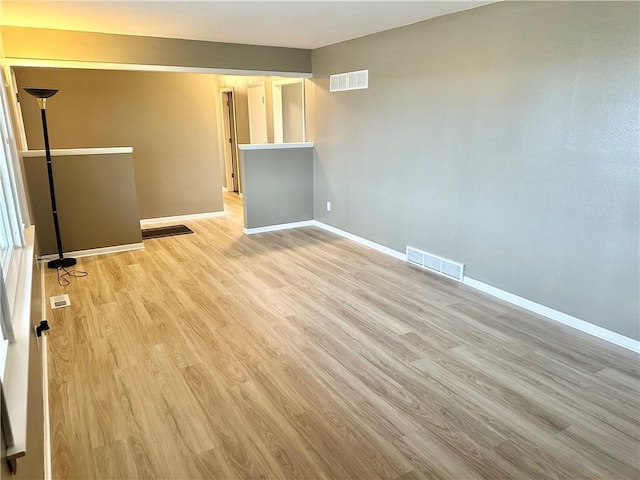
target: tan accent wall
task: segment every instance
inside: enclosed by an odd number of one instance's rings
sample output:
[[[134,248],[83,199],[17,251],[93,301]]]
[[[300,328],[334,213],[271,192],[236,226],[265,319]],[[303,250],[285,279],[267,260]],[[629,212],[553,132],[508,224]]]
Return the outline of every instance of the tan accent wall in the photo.
[[[142,242],[138,213],[132,162],[132,154],[102,154],[100,155],[54,156],[52,160],[59,220],[64,252],[138,243]],[[56,253],[57,249],[53,223],[45,155],[23,159],[29,201],[33,222],[37,225],[36,234],[39,250],[43,255]]]
[[[192,67],[277,72],[311,73],[311,50],[276,47],[235,44],[177,39],[57,30],[3,26],[2,31],[6,58],[111,63]]]
[[[136,187],[140,217],[148,218],[222,211],[221,177],[216,114],[216,98],[219,94],[219,79],[213,75],[177,73],[64,69],[15,68],[18,86],[44,86],[61,89],[59,93],[47,102],[51,148],[68,148],[132,146]],[[40,115],[35,99],[22,92],[20,98],[29,149],[43,149]]]

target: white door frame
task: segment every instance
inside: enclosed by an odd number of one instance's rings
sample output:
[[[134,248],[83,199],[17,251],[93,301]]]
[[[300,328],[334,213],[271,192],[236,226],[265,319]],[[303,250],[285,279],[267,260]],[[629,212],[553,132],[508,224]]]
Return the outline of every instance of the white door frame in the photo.
[[[249,89],[256,88],[262,88],[262,106],[260,114],[261,118],[264,122],[264,127],[266,136],[265,143],[268,143],[268,132],[267,128],[266,107],[266,100],[265,83],[261,82],[251,85],[247,86],[248,113],[249,117],[249,125],[250,143],[254,143],[255,138],[255,134],[252,130],[252,118],[259,112],[252,112]]]
[[[239,170],[240,166],[238,145],[237,138],[237,127],[235,101],[235,92],[233,87],[220,88],[220,94],[222,110],[222,126],[224,147],[225,173],[226,183],[228,191],[240,190],[240,175]],[[229,125],[227,121],[225,110],[225,105],[228,93],[231,93],[231,102],[229,106],[231,123],[233,131],[229,131]],[[233,159],[230,154],[232,150],[235,155],[236,163],[235,176],[231,175],[234,173],[233,163]],[[231,137],[231,151],[227,146]]]
[[[290,84],[300,83],[302,92],[302,142],[306,142],[306,122],[305,99],[305,83],[303,78],[293,78],[289,79],[284,79],[272,82],[272,101],[273,115],[274,137],[274,143],[284,143],[283,130],[282,103],[282,86]]]

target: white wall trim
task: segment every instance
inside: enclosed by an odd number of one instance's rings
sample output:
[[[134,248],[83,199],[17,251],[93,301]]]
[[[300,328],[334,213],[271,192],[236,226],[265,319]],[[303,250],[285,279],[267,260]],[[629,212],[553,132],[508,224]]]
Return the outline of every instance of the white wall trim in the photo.
[[[96,62],[57,60],[34,59],[24,58],[6,57],[5,60],[8,66],[31,67],[70,68],[89,69],[112,70],[141,71],[170,72],[203,73],[225,75],[265,76],[273,76],[299,78],[312,78],[312,73],[306,72],[290,72],[259,70],[251,70],[220,68],[156,65]]]
[[[392,249],[383,245],[379,244],[345,231],[321,222],[314,220],[314,225],[325,230],[340,236],[351,240],[368,247],[376,250],[400,260],[406,260],[406,254]]]
[[[248,228],[244,228],[242,233],[249,235],[269,232],[305,227],[310,226],[314,226],[314,220],[309,220],[307,221],[303,221],[281,224],[279,224],[261,227]]]
[[[52,149],[50,152],[52,157],[61,156],[70,156],[93,155],[116,154],[122,154],[133,153],[133,147],[110,147],[108,148],[90,148],[68,149]],[[37,157],[41,157],[46,155],[45,150],[26,150],[21,152],[22,158]]]
[[[48,368],[47,364],[48,360],[48,340],[47,335],[42,335],[41,339],[41,343],[43,363],[43,404],[44,426],[44,480],[52,480],[52,464],[51,443],[50,420],[49,394],[48,381]]]
[[[468,277],[464,277],[463,282],[466,285],[503,300],[558,322],[630,350],[640,353],[640,342],[585,321],[529,300]]]
[[[144,249],[144,245],[141,241],[141,243],[126,244],[113,246],[96,248],[92,249],[68,252],[63,252],[66,256],[75,258],[101,255],[129,251]],[[43,255],[38,259],[47,261],[58,258],[57,254]]]
[[[43,393],[44,441],[44,480],[52,480],[52,475],[51,435],[50,424],[49,388],[48,381],[49,377],[48,372],[48,335],[44,333],[41,337],[42,359]],[[46,298],[45,283],[45,266],[43,261],[40,265],[41,279],[42,315],[42,320],[48,320],[48,314]]]
[[[218,211],[214,212],[208,212],[193,214],[152,218],[140,219],[140,226],[145,226],[158,223],[170,223],[210,218],[224,216],[226,212],[222,211]]]
[[[311,142],[297,142],[293,143],[284,143],[262,144],[239,144],[238,147],[241,150],[266,150],[281,149],[304,148],[310,148],[315,145]]]

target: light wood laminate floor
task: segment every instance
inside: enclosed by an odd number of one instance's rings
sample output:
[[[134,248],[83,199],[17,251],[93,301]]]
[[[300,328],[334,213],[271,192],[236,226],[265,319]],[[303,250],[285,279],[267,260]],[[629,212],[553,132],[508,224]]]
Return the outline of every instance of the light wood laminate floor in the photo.
[[[73,306],[50,312],[49,361],[53,472],[54,479],[169,478],[387,479],[442,478],[458,479],[599,478],[639,478],[639,356],[313,227],[250,236],[242,235],[241,203],[228,193],[226,217],[186,222],[196,234],[145,241],[146,250],[79,259],[79,268],[90,272],[87,278],[73,279],[70,287],[58,287],[54,272],[46,272],[46,294],[70,293]]]

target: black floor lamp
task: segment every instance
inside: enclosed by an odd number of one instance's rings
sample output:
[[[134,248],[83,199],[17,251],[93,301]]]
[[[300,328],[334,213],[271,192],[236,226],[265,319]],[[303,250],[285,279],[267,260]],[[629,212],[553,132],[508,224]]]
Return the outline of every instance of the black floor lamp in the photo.
[[[35,88],[23,88],[28,93],[37,98],[38,104],[41,111],[41,115],[44,137],[48,176],[53,218],[59,258],[48,262],[47,267],[53,269],[69,267],[76,264],[76,258],[64,258],[58,218],[51,157],[48,134],[46,115],[46,100],[55,95],[58,91],[57,89]]]

